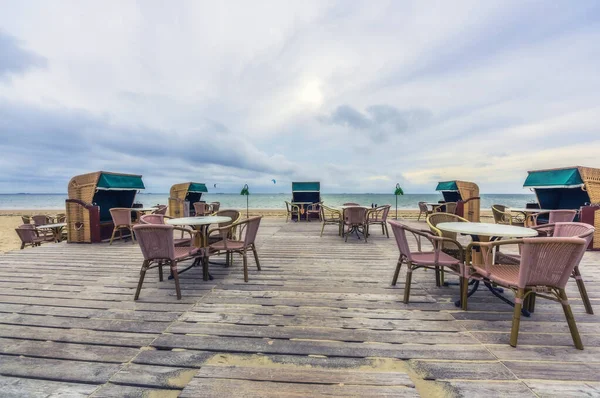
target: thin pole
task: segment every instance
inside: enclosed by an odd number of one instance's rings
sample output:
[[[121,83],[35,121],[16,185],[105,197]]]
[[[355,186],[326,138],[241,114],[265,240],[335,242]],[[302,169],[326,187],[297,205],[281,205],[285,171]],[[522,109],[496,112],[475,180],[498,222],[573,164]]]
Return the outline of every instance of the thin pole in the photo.
[[[396,215],[395,219],[397,220],[398,218],[398,205],[397,203],[398,199],[398,195],[395,195],[396,201]]]

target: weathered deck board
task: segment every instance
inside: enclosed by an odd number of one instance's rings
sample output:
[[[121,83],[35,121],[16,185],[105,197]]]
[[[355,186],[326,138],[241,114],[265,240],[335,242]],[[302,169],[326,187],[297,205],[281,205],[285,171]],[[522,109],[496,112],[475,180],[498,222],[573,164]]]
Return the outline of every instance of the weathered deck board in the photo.
[[[522,319],[518,349],[507,345],[513,310],[483,289],[470,298],[468,313],[454,307],[458,286],[436,288],[432,271],[415,271],[409,305],[401,303],[404,286],[404,269],[396,287],[389,286],[398,255],[394,241],[375,232],[366,244],[351,237],[346,244],[328,227],[319,239],[320,224],[263,220],[257,240],[262,271],[258,272],[251,256],[249,260],[249,282],[244,284],[239,258],[232,267],[211,265],[214,281],[203,281],[201,269],[194,268],[181,276],[183,300],[176,300],[173,281],[159,282],[157,271],[148,272],[139,302],[132,301],[142,263],[139,247],[128,242],[93,245],[54,244],[0,255],[0,388],[3,396],[48,395],[111,397],[148,395],[193,397],[226,395],[259,396],[421,396],[539,396],[597,395],[600,390],[600,315],[586,315],[573,280],[567,290],[585,347],[583,352],[574,348],[559,304],[538,300],[533,317]],[[600,314],[600,253],[586,252],[581,268],[592,303]]]

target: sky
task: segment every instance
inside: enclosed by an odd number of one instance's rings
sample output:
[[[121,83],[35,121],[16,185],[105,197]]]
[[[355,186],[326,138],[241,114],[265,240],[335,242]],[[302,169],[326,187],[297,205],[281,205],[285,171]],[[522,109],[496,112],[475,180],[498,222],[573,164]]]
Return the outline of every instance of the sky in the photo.
[[[458,179],[477,182],[482,193],[529,193],[521,188],[529,170],[578,165],[600,167],[600,1],[558,1],[400,1],[283,1],[116,1],[56,1],[0,0],[0,192],[65,193],[70,177],[98,170],[142,174],[148,192],[167,192],[172,184],[188,181],[204,182],[222,192],[237,192],[246,182],[254,192],[291,192],[291,181],[321,181],[323,193],[391,193],[398,182],[406,193],[433,193],[438,181]]]

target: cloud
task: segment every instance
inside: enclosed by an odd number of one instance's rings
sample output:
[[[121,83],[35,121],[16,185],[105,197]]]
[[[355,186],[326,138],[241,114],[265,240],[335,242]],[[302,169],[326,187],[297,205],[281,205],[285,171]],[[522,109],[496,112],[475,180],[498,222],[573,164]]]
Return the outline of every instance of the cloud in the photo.
[[[318,117],[319,121],[325,124],[336,125],[348,128],[349,129],[367,133],[374,141],[379,140],[385,140],[391,135],[395,135],[404,134],[425,126],[431,122],[432,118],[431,112],[423,109],[402,110],[390,105],[373,105],[366,108],[366,112],[362,113],[349,105],[340,105],[332,111],[330,115],[322,115]]]
[[[14,37],[7,34],[0,30],[0,79],[11,74],[21,74],[30,69],[40,67],[42,68],[47,66],[47,59],[23,48],[18,40]]]

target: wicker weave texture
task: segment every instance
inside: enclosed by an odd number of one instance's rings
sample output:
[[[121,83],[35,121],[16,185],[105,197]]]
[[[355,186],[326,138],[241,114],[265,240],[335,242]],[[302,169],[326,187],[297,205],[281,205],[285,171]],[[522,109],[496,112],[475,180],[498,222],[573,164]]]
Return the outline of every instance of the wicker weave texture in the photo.
[[[466,201],[471,198],[479,197],[479,190],[478,185],[472,182],[462,181],[456,181],[457,186],[460,194],[463,201]],[[464,212],[464,218],[472,222],[480,222],[480,200],[472,200],[465,203]]]
[[[191,182],[187,182],[173,185],[170,190],[169,204],[169,216],[175,218],[184,217],[184,201],[186,197]]]
[[[600,249],[600,210],[596,210],[594,213],[594,223],[595,231],[593,235],[592,248],[593,249]]]
[[[600,169],[584,167],[578,166],[579,173],[584,183],[592,204],[600,204]]]

